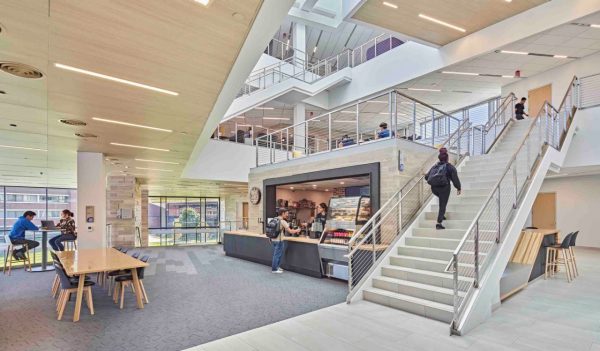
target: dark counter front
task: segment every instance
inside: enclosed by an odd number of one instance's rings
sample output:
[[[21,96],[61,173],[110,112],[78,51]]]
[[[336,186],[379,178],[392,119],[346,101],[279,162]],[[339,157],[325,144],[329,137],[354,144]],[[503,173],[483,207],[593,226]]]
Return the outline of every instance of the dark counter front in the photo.
[[[227,256],[238,258],[266,265],[271,266],[273,249],[269,239],[265,235],[248,232],[235,231],[237,232],[224,232],[223,243],[224,250]],[[286,248],[281,265],[281,269],[315,277],[322,277],[321,268],[321,262],[318,250],[318,239],[296,238],[291,237],[286,240]]]

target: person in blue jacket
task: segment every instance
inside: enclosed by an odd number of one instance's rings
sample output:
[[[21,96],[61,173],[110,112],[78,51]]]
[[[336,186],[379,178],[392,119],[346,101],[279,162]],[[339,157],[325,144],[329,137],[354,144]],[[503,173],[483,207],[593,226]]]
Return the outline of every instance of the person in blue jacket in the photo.
[[[390,137],[390,131],[388,128],[388,127],[387,123],[383,122],[379,124],[380,129],[377,133],[376,139],[381,139]]]
[[[14,224],[11,231],[9,235],[12,244],[17,245],[22,245],[27,244],[27,249],[32,249],[39,246],[39,242],[33,240],[25,239],[25,231],[30,230],[40,230],[32,221],[36,215],[36,213],[32,211],[26,211]],[[25,254],[26,250],[24,246],[21,249],[13,251],[13,257],[18,260],[22,260],[26,258]]]

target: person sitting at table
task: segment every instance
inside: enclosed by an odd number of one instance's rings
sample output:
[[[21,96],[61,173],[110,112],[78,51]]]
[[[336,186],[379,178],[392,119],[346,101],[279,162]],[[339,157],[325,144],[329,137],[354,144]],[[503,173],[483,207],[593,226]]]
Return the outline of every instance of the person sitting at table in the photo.
[[[389,131],[387,123],[383,122],[379,124],[380,129],[376,135],[376,139],[381,139],[390,137],[390,131]]]
[[[33,240],[25,239],[25,231],[30,230],[34,231],[39,229],[32,221],[36,215],[36,213],[32,211],[27,211],[14,223],[9,236],[12,244],[14,245],[27,245],[27,251],[39,246],[39,242]],[[21,249],[13,251],[13,257],[18,260],[23,260],[26,258],[25,254],[26,250],[25,246],[23,246]]]
[[[61,217],[60,222],[55,226],[61,230],[61,235],[55,237],[49,240],[50,245],[54,251],[64,251],[63,241],[71,241],[76,240],[77,236],[75,230],[75,222],[73,217],[74,215],[70,210],[66,209],[61,212]]]

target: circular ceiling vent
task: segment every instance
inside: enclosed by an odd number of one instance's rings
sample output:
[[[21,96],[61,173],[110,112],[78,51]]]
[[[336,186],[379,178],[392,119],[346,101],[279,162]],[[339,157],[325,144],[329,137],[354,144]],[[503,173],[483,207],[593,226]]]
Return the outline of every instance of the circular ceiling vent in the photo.
[[[70,125],[73,126],[85,126],[88,124],[83,121],[74,119],[60,119],[59,121],[64,124]]]
[[[97,138],[97,135],[89,133],[75,133],[76,136],[83,138]]]
[[[42,72],[31,66],[24,64],[16,62],[0,62],[0,70],[15,76],[23,78],[32,79],[38,79],[43,77]]]

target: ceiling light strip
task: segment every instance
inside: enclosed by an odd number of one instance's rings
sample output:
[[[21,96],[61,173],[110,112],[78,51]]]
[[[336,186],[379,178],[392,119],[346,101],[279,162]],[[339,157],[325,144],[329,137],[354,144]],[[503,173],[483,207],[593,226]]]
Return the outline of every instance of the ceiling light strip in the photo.
[[[5,148],[17,149],[24,150],[39,151],[46,152],[49,150],[45,149],[37,148],[25,147],[10,145],[8,145],[0,144],[0,147]]]
[[[164,161],[157,160],[143,159],[135,158],[135,161],[144,162],[157,163],[164,164],[168,164],[179,165],[179,163],[178,162]]]
[[[136,169],[143,170],[159,171],[168,172],[173,172],[173,170],[163,169],[152,168],[140,167],[136,167]]]
[[[115,77],[99,73],[70,66],[59,63],[54,63],[55,67],[78,73],[112,81],[141,88],[175,96],[179,95],[179,93],[164,89],[159,88],[152,86],[131,81]]]
[[[385,1],[381,3],[386,6],[391,8],[398,9],[398,6],[395,4],[388,2]]]
[[[116,124],[128,126],[141,128],[159,131],[171,133],[173,131],[169,129],[166,129],[154,127],[143,125],[131,123],[120,121],[101,118],[96,117],[92,117],[93,120],[103,122]]]
[[[168,152],[171,150],[167,149],[158,148],[150,147],[135,145],[127,144],[112,142],[109,144],[116,146],[128,147],[133,148],[144,149],[158,151]]]
[[[440,20],[423,14],[419,14],[418,17],[422,18],[435,23],[442,25],[447,27],[464,33],[465,31],[466,33],[466,29],[456,26],[446,22]]]

